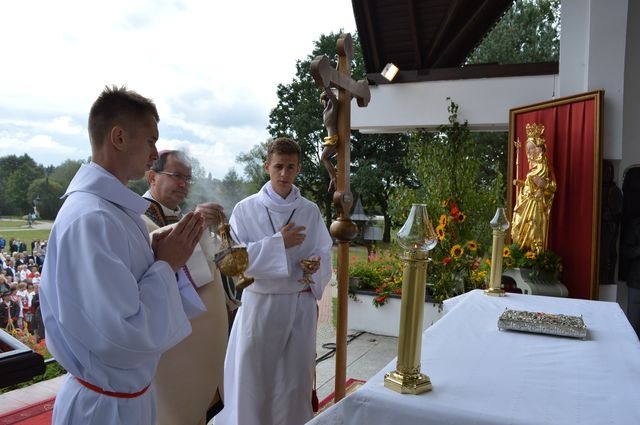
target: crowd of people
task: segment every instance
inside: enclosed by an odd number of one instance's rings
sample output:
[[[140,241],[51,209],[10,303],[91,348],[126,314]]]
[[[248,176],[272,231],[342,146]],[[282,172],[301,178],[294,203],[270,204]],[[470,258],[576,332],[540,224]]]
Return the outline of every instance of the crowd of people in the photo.
[[[37,342],[45,337],[45,332],[41,317],[39,305],[39,287],[46,251],[46,241],[31,240],[31,250],[27,252],[27,245],[19,239],[13,238],[8,241],[0,234],[0,295],[2,299],[0,306],[0,328],[11,331],[20,330],[35,335]]]
[[[31,256],[20,250],[20,241],[9,241],[19,249],[4,256],[2,281],[7,300],[7,318],[38,333],[37,317],[41,315],[46,331],[46,346],[67,373],[56,397],[52,424],[163,424],[202,425],[215,416],[215,424],[304,424],[314,416],[315,340],[319,300],[331,276],[331,238],[316,204],[304,198],[294,183],[301,170],[299,145],[290,138],[272,139],[264,168],[270,179],[259,192],[238,203],[229,218],[233,238],[247,250],[249,261],[247,272],[255,281],[243,290],[241,301],[236,296],[232,279],[218,271],[215,254],[225,250],[215,229],[228,218],[220,205],[209,201],[185,213],[180,208],[189,193],[192,178],[190,161],[182,151],[157,151],[159,114],[153,102],[126,87],[106,87],[91,107],[88,123],[92,162],[81,166],[63,196],[64,200],[46,243],[34,241]],[[128,181],[146,176],[150,190],[141,197],[127,187]],[[91,260],[79,268],[73,252],[91,252]]]

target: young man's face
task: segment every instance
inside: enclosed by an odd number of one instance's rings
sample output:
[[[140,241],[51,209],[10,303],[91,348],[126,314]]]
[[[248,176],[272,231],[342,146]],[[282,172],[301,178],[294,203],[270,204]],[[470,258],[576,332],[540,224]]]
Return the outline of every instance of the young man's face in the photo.
[[[274,191],[284,198],[289,195],[295,180],[301,169],[298,154],[287,154],[273,153],[270,159],[265,164],[265,169],[269,175],[271,184]]]
[[[127,176],[128,180],[141,179],[147,170],[149,170],[153,162],[158,156],[156,145],[159,135],[157,122],[152,114],[148,114],[142,119],[136,120],[134,124],[131,124],[129,129],[123,132],[128,141],[127,150]]]

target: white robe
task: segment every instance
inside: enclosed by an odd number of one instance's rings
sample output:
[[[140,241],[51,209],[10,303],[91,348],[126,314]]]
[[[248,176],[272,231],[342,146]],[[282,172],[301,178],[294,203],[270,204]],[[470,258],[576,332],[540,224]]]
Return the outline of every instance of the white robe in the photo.
[[[161,354],[189,335],[191,328],[180,298],[175,274],[167,262],[154,260],[146,227],[140,216],[147,210],[148,202],[127,188],[112,175],[95,163],[81,167],[67,189],[66,200],[55,221],[49,240],[40,289],[41,308],[46,330],[48,349],[69,374],[57,394],[54,409],[53,424],[137,424],[146,425],[156,423],[156,399],[153,379]],[[78,377],[105,390],[132,394],[151,384],[149,390],[139,397],[128,399],[105,396],[83,386],[73,376]]]
[[[225,407],[215,419],[215,425],[270,425],[303,424],[312,418],[311,396],[315,369],[315,348],[317,317],[317,302],[331,276],[331,255],[332,241],[317,205],[302,197],[295,186],[287,199],[277,198],[268,182],[260,192],[245,199],[236,205],[230,220],[234,236],[238,242],[247,244],[250,265],[245,274],[255,278],[255,282],[244,290],[241,305],[233,325],[225,362]],[[306,238],[302,244],[285,250],[280,230],[291,216],[290,222],[297,226],[305,226]],[[312,292],[303,291],[306,287],[300,282],[302,271],[298,264],[299,260],[317,255],[321,257],[320,269],[312,277],[315,283],[310,286]]]

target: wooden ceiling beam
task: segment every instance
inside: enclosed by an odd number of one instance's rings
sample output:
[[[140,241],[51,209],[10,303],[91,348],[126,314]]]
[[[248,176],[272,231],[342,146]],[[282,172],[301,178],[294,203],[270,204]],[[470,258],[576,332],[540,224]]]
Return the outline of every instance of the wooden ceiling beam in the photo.
[[[367,70],[371,72],[381,72],[383,65],[380,60],[379,50],[372,12],[370,5],[370,2],[375,0],[362,0],[358,1],[354,0],[353,4],[357,3],[360,5],[365,21],[366,35],[369,41],[369,52],[371,56],[370,58],[372,63],[373,69]],[[362,43],[364,37],[360,36],[360,42]]]
[[[450,41],[438,56],[431,66],[435,68],[442,67],[461,66],[466,58],[481,39],[491,27],[482,24],[490,20],[495,23],[504,12],[513,4],[514,0],[504,0],[500,3],[494,0],[483,0],[475,8],[474,13],[467,18],[460,31],[452,37]],[[476,44],[471,45],[467,42],[472,39]]]
[[[419,24],[417,20],[416,7],[415,0],[407,0],[407,8],[408,20],[411,24],[410,23],[411,40],[414,47],[414,56],[416,65],[419,69],[423,67],[423,63],[421,51],[422,51],[417,29]]]
[[[454,0],[448,3],[449,5],[446,16],[441,21],[433,41],[430,46],[426,46],[428,50],[425,56],[426,57],[425,64],[418,69],[425,67],[430,67],[435,62],[437,53],[439,52],[443,43],[447,36],[447,30],[460,9],[463,0]]]

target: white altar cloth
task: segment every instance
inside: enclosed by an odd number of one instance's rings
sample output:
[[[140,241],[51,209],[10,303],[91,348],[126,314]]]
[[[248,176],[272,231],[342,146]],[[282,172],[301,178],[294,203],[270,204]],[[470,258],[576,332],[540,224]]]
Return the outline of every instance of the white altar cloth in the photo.
[[[617,303],[514,294],[499,298],[486,296],[480,289],[467,294],[450,307],[447,314],[422,334],[421,371],[429,376],[433,385],[433,391],[417,395],[399,394],[383,386],[384,374],[397,368],[395,359],[358,390],[313,419],[307,424],[392,424],[396,425],[411,424],[447,425],[464,424],[482,425],[605,424],[640,424],[640,341]],[[505,308],[582,316],[588,328],[587,340],[498,330],[496,321]]]

